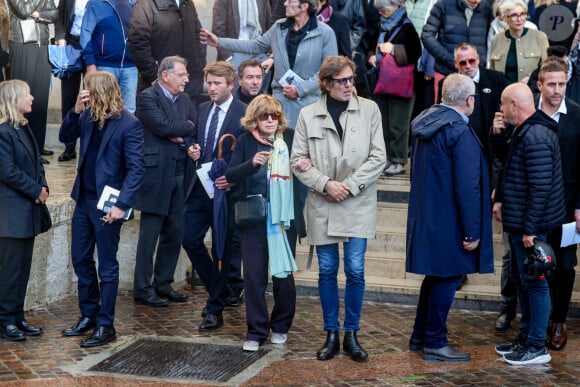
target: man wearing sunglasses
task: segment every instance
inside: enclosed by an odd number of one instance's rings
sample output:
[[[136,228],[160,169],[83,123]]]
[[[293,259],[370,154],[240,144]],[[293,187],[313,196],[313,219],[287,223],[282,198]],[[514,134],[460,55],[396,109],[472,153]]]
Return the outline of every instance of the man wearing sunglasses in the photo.
[[[480,58],[475,45],[468,42],[462,42],[455,47],[454,52],[454,64],[458,73],[468,76],[474,81],[476,88],[476,94],[474,110],[469,119],[469,123],[476,133],[484,148],[485,153],[489,155],[489,131],[492,126],[495,112],[499,109],[501,93],[508,84],[503,73],[480,67]],[[442,88],[443,79],[438,86]]]

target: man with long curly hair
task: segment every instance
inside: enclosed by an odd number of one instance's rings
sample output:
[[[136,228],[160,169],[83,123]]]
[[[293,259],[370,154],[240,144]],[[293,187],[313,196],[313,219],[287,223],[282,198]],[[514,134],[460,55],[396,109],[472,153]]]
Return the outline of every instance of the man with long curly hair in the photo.
[[[117,255],[121,227],[126,214],[134,204],[144,173],[143,144],[143,126],[124,106],[119,85],[111,73],[96,71],[85,76],[85,89],[80,91],[74,107],[65,117],[60,129],[59,139],[63,144],[80,138],[80,155],[76,178],[71,195],[76,202],[71,229],[71,251],[73,267],[78,278],[78,293],[81,316],[72,327],[62,332],[64,336],[82,336],[94,327],[94,332],[80,343],[81,347],[93,347],[102,345],[117,338],[114,326],[115,305],[119,279],[119,266]],[[106,185],[120,191],[116,202],[106,211],[97,210],[97,203]],[[97,246],[98,270],[95,266],[94,257],[95,246]]]

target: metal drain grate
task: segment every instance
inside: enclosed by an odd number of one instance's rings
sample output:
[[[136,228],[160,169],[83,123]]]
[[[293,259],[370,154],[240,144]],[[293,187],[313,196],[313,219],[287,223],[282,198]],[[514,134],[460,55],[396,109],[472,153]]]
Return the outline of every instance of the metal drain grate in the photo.
[[[205,380],[225,382],[243,370],[269,352],[269,350],[261,348],[256,352],[245,352],[238,346],[208,344],[141,339],[92,367],[90,371],[127,374],[139,376]]]

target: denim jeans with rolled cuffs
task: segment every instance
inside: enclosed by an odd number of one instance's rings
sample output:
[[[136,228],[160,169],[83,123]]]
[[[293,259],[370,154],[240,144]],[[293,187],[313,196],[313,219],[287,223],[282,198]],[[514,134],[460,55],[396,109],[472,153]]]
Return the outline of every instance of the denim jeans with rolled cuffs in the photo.
[[[546,332],[548,324],[551,304],[548,282],[543,276],[535,279],[530,279],[524,275],[524,261],[526,257],[526,251],[522,241],[522,234],[510,233],[510,239],[512,258],[513,272],[517,273],[516,278],[518,289],[518,295],[522,317],[520,321],[520,336],[527,339],[527,344],[540,348],[545,346],[546,336]],[[537,235],[535,239],[546,241],[546,235]]]
[[[349,238],[347,242],[343,242],[344,258],[344,270],[346,277],[346,284],[344,292],[345,315],[344,316],[344,331],[358,331],[365,288],[364,266],[367,243],[366,238]],[[316,246],[319,268],[319,278],[318,283],[323,315],[325,331],[340,331],[339,314],[339,292],[337,278],[340,260],[338,243]]]

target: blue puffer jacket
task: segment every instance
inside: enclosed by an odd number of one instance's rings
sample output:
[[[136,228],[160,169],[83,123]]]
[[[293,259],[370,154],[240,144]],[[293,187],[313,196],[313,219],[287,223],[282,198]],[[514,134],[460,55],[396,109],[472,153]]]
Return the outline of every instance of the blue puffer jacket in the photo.
[[[92,65],[111,67],[134,67],[135,65],[131,59],[130,53],[128,47],[128,40],[129,24],[132,10],[132,6],[129,0],[90,0],[87,4],[81,27],[80,43],[83,51],[84,60],[87,66]]]
[[[504,231],[529,235],[545,234],[563,223],[565,218],[565,203],[564,198],[560,148],[557,134],[558,128],[557,123],[541,111],[537,111],[514,131],[509,152],[497,191],[496,202],[502,202],[502,218]]]
[[[426,49],[435,59],[435,71],[446,75],[457,72],[454,66],[454,47],[461,42],[469,42],[476,45],[480,58],[487,58],[487,36],[490,24],[493,18],[490,0],[482,0],[474,11],[468,27],[465,15],[466,5],[460,0],[439,0],[433,7],[421,34],[421,39]]]

